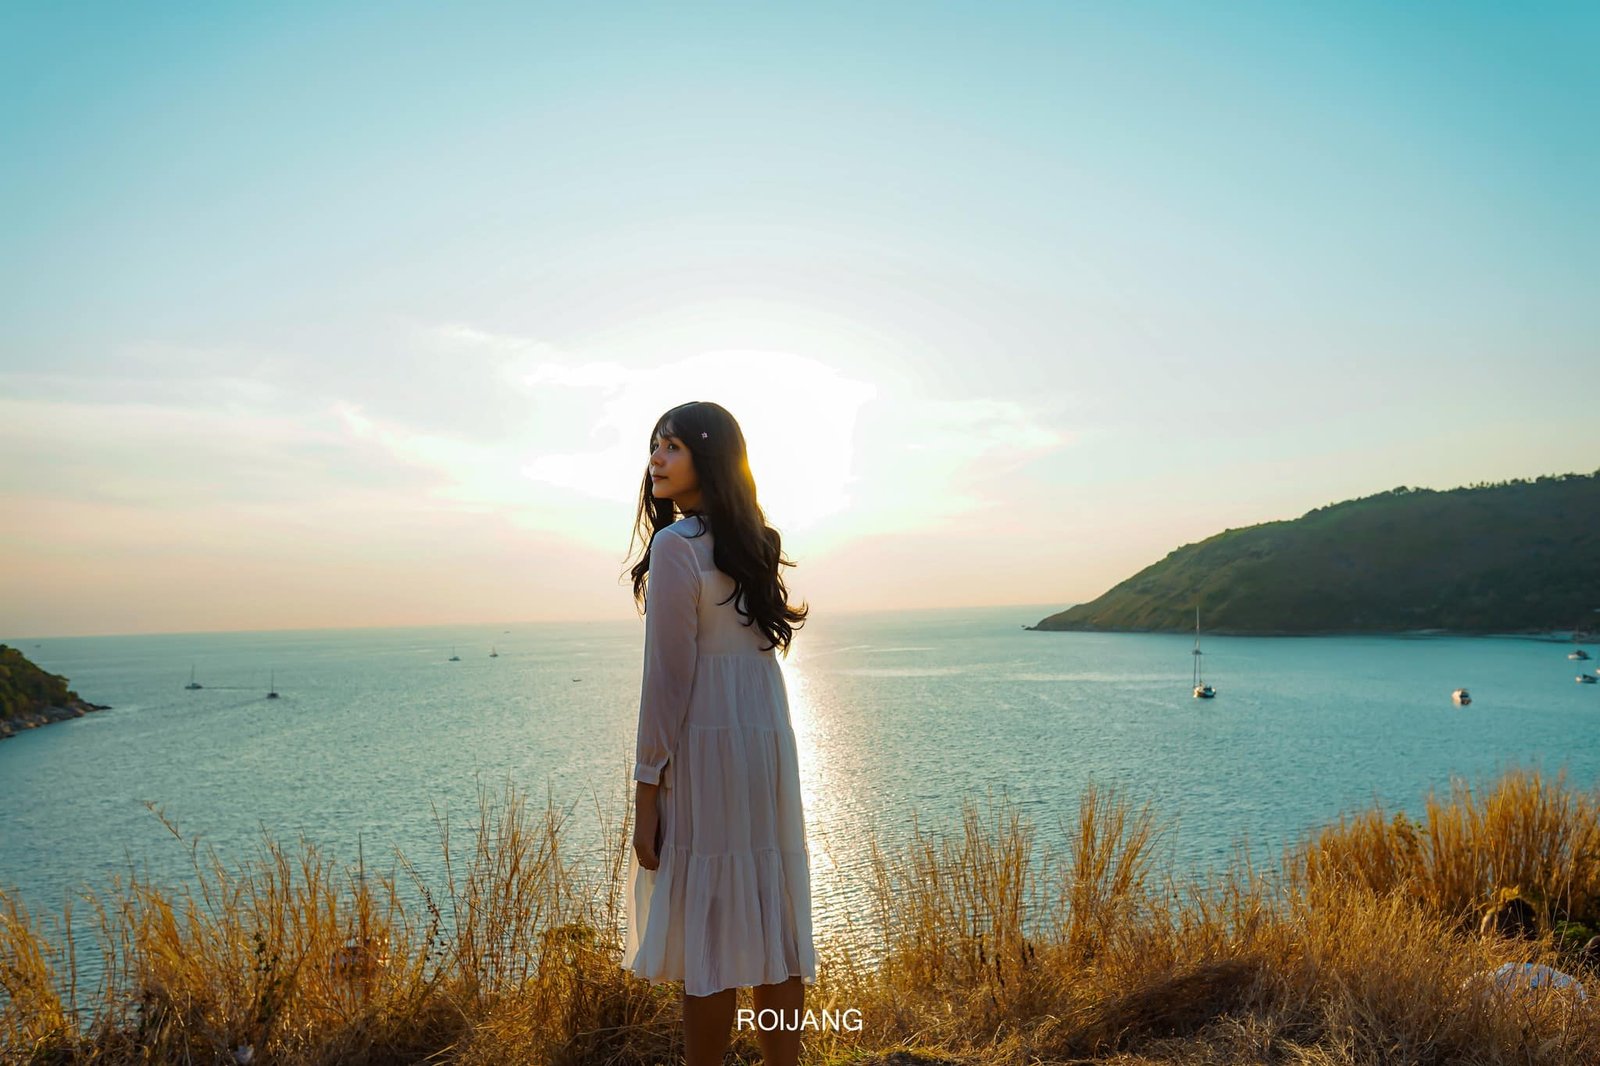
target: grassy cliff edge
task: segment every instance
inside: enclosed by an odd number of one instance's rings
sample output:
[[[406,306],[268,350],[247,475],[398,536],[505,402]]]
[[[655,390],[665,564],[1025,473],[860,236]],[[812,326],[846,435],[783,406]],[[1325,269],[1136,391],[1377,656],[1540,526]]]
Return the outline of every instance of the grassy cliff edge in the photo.
[[[1198,884],[1175,878],[1158,861],[1163,824],[1151,809],[1091,785],[1061,813],[1065,848],[1047,846],[1014,803],[966,804],[961,824],[873,850],[853,928],[865,952],[825,940],[807,1008],[853,1013],[855,1024],[806,1032],[803,1062],[816,1066],[1026,1066],[1090,1062],[1118,1066],[1370,1066],[1381,1063],[1553,1066],[1600,1061],[1600,998],[1496,982],[1497,968],[1542,962],[1600,988],[1580,946],[1600,928],[1600,794],[1515,767],[1497,781],[1432,795],[1414,815],[1374,808],[1342,819],[1288,848],[1275,873],[1240,865]],[[406,1063],[648,1066],[682,1059],[678,985],[650,985],[620,968],[630,827],[620,793],[599,852],[580,860],[561,837],[570,809],[550,800],[540,820],[510,783],[501,807],[481,792],[479,827],[440,894],[418,880],[427,911],[407,910],[391,874],[359,880],[302,838],[299,856],[266,839],[270,857],[236,871],[194,852],[207,906],[139,879],[90,896],[89,921],[44,923],[0,886],[0,1062],[398,1064]],[[75,1000],[76,961],[117,945],[122,958],[93,1008]],[[1517,898],[1534,914],[1530,940],[1480,932],[1480,915]],[[754,1033],[737,1031],[732,1061],[759,1061]]]

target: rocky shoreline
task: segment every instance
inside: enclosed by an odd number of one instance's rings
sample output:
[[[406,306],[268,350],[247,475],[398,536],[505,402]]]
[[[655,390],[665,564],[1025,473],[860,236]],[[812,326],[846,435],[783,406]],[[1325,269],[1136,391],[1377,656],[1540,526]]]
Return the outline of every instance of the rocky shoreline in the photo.
[[[98,705],[80,700],[73,700],[64,706],[48,706],[36,711],[22,712],[10,718],[0,718],[0,740],[7,739],[21,731],[83,716],[90,712],[111,709],[109,705]]]
[[[29,660],[19,649],[0,643],[0,741],[23,731],[111,708],[89,702],[70,689],[66,677],[48,672]]]

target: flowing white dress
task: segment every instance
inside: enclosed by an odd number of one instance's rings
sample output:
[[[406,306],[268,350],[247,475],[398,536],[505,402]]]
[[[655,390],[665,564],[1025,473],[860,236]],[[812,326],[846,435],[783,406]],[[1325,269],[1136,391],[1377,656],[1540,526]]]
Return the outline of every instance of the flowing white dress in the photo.
[[[658,870],[648,871],[631,858],[626,890],[627,930],[622,966],[651,981],[683,981],[686,995],[703,996],[728,988],[783,982],[794,975],[814,984],[816,967],[811,924],[809,871],[796,744],[782,671],[760,628],[748,625],[731,600],[733,580],[714,566],[710,528],[697,516],[689,516],[657,531],[652,539],[646,599],[645,645],[634,780],[656,783],[662,842]]]

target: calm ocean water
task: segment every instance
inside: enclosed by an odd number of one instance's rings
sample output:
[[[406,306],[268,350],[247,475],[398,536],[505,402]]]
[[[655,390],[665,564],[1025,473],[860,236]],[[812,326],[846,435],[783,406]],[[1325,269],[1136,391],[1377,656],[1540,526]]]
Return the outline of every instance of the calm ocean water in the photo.
[[[963,798],[1008,795],[1037,827],[1041,843],[1060,845],[1086,781],[1115,786],[1135,801],[1152,801],[1167,826],[1165,853],[1178,873],[1225,865],[1241,840],[1262,856],[1375,800],[1412,808],[1455,775],[1480,783],[1511,763],[1569,770],[1572,783],[1588,789],[1600,778],[1600,685],[1576,685],[1568,645],[1520,638],[1207,638],[1206,666],[1217,700],[1190,697],[1190,636],[1058,634],[1022,630],[1060,605],[813,617],[784,665],[801,750],[818,938],[841,932],[847,918],[866,919],[868,835],[891,845],[907,836],[913,812],[923,828],[957,827]],[[454,863],[470,855],[481,787],[498,799],[508,778],[541,810],[547,793],[571,812],[567,839],[579,852],[598,848],[596,804],[620,819],[630,788],[642,622],[7,640],[89,700],[115,708],[0,742],[0,778],[12,809],[0,823],[0,881],[37,912],[54,913],[79,885],[100,889],[132,864],[144,878],[173,888],[194,883],[190,853],[144,804],[149,801],[231,866],[260,856],[264,831],[292,851],[301,836],[353,870],[360,833],[369,870],[392,871],[398,848],[439,894],[445,883],[436,813],[449,818]],[[1450,690],[1470,687],[1473,705],[1453,707]],[[192,663],[205,689],[185,691]],[[282,699],[265,700],[271,670]]]

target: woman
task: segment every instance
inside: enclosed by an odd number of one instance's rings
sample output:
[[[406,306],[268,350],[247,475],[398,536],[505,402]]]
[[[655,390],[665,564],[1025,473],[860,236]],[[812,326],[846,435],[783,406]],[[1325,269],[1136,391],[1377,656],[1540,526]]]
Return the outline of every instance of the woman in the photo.
[[[649,547],[632,570],[635,600],[645,604],[645,652],[636,748],[635,825],[627,894],[628,932],[622,966],[651,981],[682,981],[686,1065],[720,1064],[730,1042],[738,987],[751,987],[756,1019],[789,1023],[756,1027],[766,1066],[794,1066],[798,1059],[805,984],[816,982],[810,911],[809,868],[796,748],[783,677],[774,652],[787,650],[808,609],[787,604],[780,535],[764,523],[740,428],[730,413],[715,403],[693,402],[669,409],[658,421],[650,439],[650,459],[637,516],[636,537]]]

